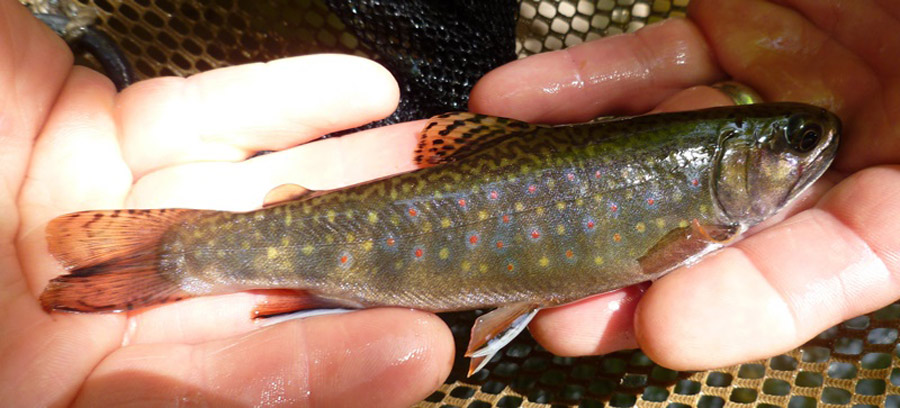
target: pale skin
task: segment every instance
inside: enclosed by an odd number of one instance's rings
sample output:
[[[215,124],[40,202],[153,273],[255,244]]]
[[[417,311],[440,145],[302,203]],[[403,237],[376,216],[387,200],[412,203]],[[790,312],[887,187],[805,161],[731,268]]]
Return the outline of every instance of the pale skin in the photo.
[[[138,83],[118,95],[103,75],[73,66],[67,47],[13,0],[0,3],[0,228],[0,399],[14,406],[206,403],[213,405],[288,404],[302,406],[341,406],[365,401],[382,406],[407,406],[427,396],[447,376],[453,356],[452,336],[441,321],[429,313],[391,308],[309,318],[260,329],[247,316],[262,295],[245,293],[194,299],[127,314],[84,315],[44,313],[35,299],[49,279],[64,272],[46,251],[43,229],[49,219],[66,212],[98,208],[183,207],[248,210],[259,206],[268,189],[290,181],[314,189],[330,189],[416,168],[411,158],[421,120],[322,141],[310,142],[322,134],[379,119],[394,110],[398,96],[396,83],[381,66],[353,57],[313,56],[217,70],[185,79],[156,79]],[[563,355],[597,354],[639,345],[656,361],[674,369],[702,369],[765,357],[793,348],[831,325],[885,305],[900,297],[900,167],[900,75],[900,4],[891,1],[783,0],[692,0],[689,20],[671,21],[645,30],[515,62],[486,76],[473,91],[471,110],[539,122],[572,122],[605,114],[684,109],[731,103],[708,85],[730,76],[757,89],[765,99],[813,102],[834,110],[844,121],[843,143],[833,170],[799,203],[740,243],[658,280],[648,291],[634,287],[542,312],[530,326],[535,337],[552,352]],[[255,150],[279,151],[244,162]]]

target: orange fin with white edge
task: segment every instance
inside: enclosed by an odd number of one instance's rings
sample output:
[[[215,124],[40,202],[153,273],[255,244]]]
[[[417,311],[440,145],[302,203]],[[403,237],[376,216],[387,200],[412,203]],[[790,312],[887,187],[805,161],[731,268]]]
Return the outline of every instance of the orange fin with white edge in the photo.
[[[253,291],[265,295],[264,301],[258,303],[252,312],[251,318],[268,318],[304,310],[318,309],[361,308],[361,305],[353,304],[346,302],[319,297],[309,291],[301,290],[277,289],[279,290],[267,290]]]
[[[472,328],[470,339],[465,355],[471,358],[468,376],[470,376],[485,366],[495,354],[516,337],[520,332],[524,330],[539,310],[539,306],[527,303],[517,303],[500,307],[477,318]]]
[[[78,212],[57,217],[48,224],[46,231],[49,249],[52,255],[63,264],[71,273],[52,279],[39,298],[45,311],[57,310],[79,312],[114,312],[134,309],[178,300],[191,296],[181,290],[178,282],[174,282],[159,272],[160,261],[158,247],[163,236],[172,226],[214,212],[202,210],[176,209],[160,209],[156,210],[115,210]]]
[[[432,117],[420,133],[414,160],[420,167],[429,167],[444,163],[461,159],[478,151],[502,141],[512,136],[533,131],[541,126],[512,119],[484,115],[467,112],[452,112]]]

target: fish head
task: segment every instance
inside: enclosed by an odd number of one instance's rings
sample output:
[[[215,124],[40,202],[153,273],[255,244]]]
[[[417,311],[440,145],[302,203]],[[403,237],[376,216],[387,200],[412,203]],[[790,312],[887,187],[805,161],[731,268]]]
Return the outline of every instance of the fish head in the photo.
[[[756,110],[751,104],[748,110],[732,118],[721,127],[710,182],[713,199],[725,221],[747,227],[754,225],[773,215],[801,193],[823,174],[835,157],[839,143],[841,124],[839,117],[824,109],[799,103],[760,104]]]

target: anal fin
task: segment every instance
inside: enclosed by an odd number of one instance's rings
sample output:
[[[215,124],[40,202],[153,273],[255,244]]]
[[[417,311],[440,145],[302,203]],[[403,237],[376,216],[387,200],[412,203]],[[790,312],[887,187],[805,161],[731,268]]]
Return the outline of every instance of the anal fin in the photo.
[[[258,303],[252,312],[252,318],[269,318],[275,316],[282,315],[304,310],[319,309],[355,308],[359,306],[343,302],[320,297],[308,291],[302,290],[296,290],[280,289],[278,290],[261,290],[253,292],[264,294],[265,298],[262,302]]]
[[[538,306],[528,303],[518,303],[500,307],[477,318],[472,328],[470,340],[465,356],[471,358],[468,376],[470,376],[485,366],[493,356],[524,330],[536,314],[538,310]]]

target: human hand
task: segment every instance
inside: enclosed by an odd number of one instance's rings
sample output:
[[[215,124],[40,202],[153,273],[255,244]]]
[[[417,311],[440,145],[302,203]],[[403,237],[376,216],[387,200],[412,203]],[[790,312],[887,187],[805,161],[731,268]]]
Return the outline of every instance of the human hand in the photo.
[[[262,405],[335,406],[351,405],[408,406],[429,395],[449,373],[453,350],[451,333],[435,315],[411,310],[387,308],[292,321],[260,329],[248,317],[261,295],[249,293],[197,298],[129,314],[50,314],[41,310],[37,296],[50,279],[64,272],[47,252],[43,226],[55,216],[72,211],[103,208],[182,207],[247,210],[260,206],[267,190],[288,182],[319,189],[330,189],[414,168],[411,155],[421,121],[305,144],[321,135],[381,118],[395,109],[399,90],[388,72],[373,62],[346,56],[311,56],[216,70],[187,79],[163,78],[140,82],[117,95],[110,81],[95,72],[72,65],[72,57],[64,43],[13,0],[0,0],[0,203],[0,280],[0,401],[9,406],[116,406],[125,404]],[[245,161],[257,150],[277,150],[271,154]]]
[[[632,35],[618,36],[513,62],[488,74],[473,90],[470,105],[472,111],[542,123],[579,122],[604,114],[634,114],[651,111],[692,109],[733,103],[727,96],[707,85],[730,77],[757,90],[766,101],[794,101],[812,103],[836,112],[843,120],[842,146],[831,170],[800,202],[734,245],[711,255],[692,267],[678,269],[649,287],[632,287],[540,313],[529,328],[540,343],[557,355],[601,354],[638,345],[656,362],[674,369],[706,369],[767,357],[796,347],[834,324],[886,305],[900,297],[900,177],[900,80],[899,3],[885,1],[793,0],[691,0],[688,20],[675,20],[651,26]]]

